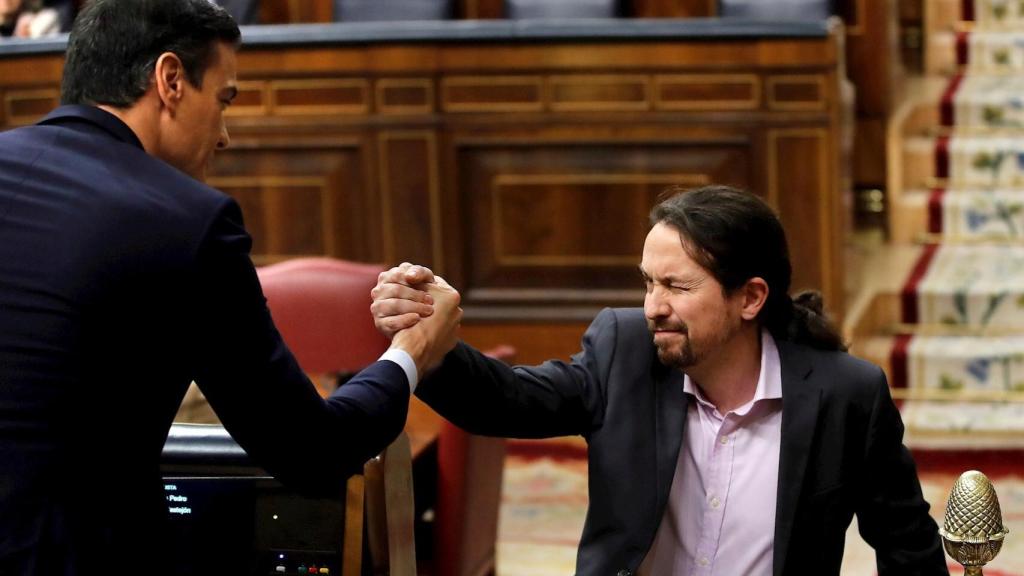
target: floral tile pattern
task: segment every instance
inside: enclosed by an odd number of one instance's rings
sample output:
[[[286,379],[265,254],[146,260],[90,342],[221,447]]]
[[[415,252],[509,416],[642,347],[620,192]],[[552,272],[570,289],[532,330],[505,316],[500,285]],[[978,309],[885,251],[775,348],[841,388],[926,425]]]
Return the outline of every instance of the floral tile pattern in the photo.
[[[1021,328],[1024,334],[1024,246],[986,245],[944,245],[938,249],[927,272],[917,286],[918,319],[920,323],[979,328]]]
[[[974,11],[975,23],[978,28],[989,30],[999,30],[1003,29],[1024,30],[1024,3],[1020,0],[986,0],[974,2]]]
[[[998,190],[966,189],[945,192],[942,197],[942,217],[941,230],[944,235],[961,240],[1024,240],[1024,191],[1012,190]]]
[[[1008,76],[968,75],[960,83],[954,97],[955,121],[958,128],[975,129],[1024,129],[1024,76]],[[1020,39],[1024,42],[1024,34]]]
[[[1013,31],[986,31],[972,32],[968,40],[968,49],[969,59],[967,69],[969,74],[1014,74],[1024,71],[1024,33]]]
[[[951,188],[964,188],[968,187],[1024,189],[1024,139],[1012,134],[1002,134],[982,135],[957,133],[949,139],[949,183]]]

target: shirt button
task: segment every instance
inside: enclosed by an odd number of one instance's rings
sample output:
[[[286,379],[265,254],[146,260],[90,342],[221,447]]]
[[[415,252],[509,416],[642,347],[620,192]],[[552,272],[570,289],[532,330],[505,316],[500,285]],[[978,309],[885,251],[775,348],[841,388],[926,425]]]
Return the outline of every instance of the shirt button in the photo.
[[[720,501],[717,497],[712,497],[710,501],[710,503],[711,507],[717,509],[719,506],[721,502]]]
[[[706,557],[702,557],[698,559],[698,564],[702,567],[706,567],[709,565],[709,561]]]
[[[727,445],[728,443],[728,437],[726,436],[722,436],[720,439],[720,443],[723,445]]]

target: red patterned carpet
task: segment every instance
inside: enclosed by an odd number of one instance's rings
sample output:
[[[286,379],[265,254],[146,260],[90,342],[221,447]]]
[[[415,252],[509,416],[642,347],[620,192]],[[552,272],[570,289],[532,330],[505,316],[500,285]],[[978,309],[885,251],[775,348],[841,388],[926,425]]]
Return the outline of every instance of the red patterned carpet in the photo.
[[[506,465],[499,531],[497,576],[565,576],[573,573],[576,547],[586,512],[587,501],[585,447],[574,439],[548,445],[539,443],[512,443]],[[1000,499],[1005,524],[1010,531],[1000,556],[984,570],[987,576],[1024,576],[1024,475],[1007,473],[1004,468],[995,472],[992,479]],[[922,472],[922,483],[926,498],[932,505],[932,513],[940,523],[948,493],[958,475],[945,466],[928,465],[941,470]],[[849,532],[842,576],[871,576],[875,574],[873,551],[860,539],[854,524]],[[951,574],[959,575],[963,572],[959,565],[951,564]]]

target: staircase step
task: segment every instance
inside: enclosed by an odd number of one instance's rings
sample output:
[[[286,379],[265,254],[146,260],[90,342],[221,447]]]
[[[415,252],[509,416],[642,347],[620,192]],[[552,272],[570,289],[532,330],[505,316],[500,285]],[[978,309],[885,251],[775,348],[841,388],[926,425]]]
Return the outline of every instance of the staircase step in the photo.
[[[1024,71],[1024,31],[986,31],[976,30],[966,35],[965,44],[961,49],[964,53],[961,64],[966,64],[968,71],[972,74],[1016,74]]]
[[[906,432],[904,439],[905,444],[912,449],[951,450],[1018,450],[1024,447],[1024,402],[977,402],[913,400],[902,402],[901,413]]]
[[[937,140],[934,136],[914,135],[905,138],[902,142],[900,157],[902,175],[900,184],[903,190],[909,190],[925,188],[931,188],[936,186],[936,161],[935,157]]]
[[[925,73],[931,75],[949,76],[955,73],[959,67],[957,55],[957,33],[952,30],[933,31],[926,39],[925,48]]]
[[[962,10],[963,0],[924,0],[924,6],[927,31],[937,31],[952,30],[957,24],[963,20]]]
[[[912,274],[903,290],[902,323],[990,330],[998,332],[1024,332],[1024,245],[942,245],[923,254],[916,267],[918,275]]]
[[[934,191],[927,189],[915,188],[910,190],[905,190],[894,203],[890,204],[890,240],[895,243],[904,244],[918,242],[932,232],[929,225],[930,216],[929,211],[929,203]]]
[[[948,120],[956,126],[957,130],[977,132],[990,132],[996,130],[1024,130],[1024,76],[981,76],[972,74],[961,79],[951,97],[952,114]],[[978,134],[984,137],[988,134]],[[1024,41],[1024,35],[1020,38]]]
[[[1024,190],[937,190],[929,193],[929,202],[925,211],[929,225],[927,231],[931,234],[942,234],[943,242],[1012,241],[1024,241]]]
[[[1024,6],[1016,0],[985,0],[974,2],[973,17],[975,29],[994,30],[1024,30]]]
[[[966,135],[956,134],[948,139],[945,156],[949,172],[944,173],[941,156],[937,156],[935,175],[940,178],[946,177],[950,188],[958,187],[997,188],[1024,188],[1024,135],[999,133],[987,135],[972,134]],[[935,143],[941,148],[944,144],[941,139]]]
[[[1022,335],[999,337],[915,337],[902,343],[906,355],[901,359],[894,359],[892,363],[903,362],[904,366],[893,366],[894,372],[905,371],[907,381],[894,383],[899,387],[892,392],[895,398],[902,399],[901,411],[908,434],[908,446],[954,448],[958,440],[970,438],[970,445],[994,448],[1018,448],[1024,444],[1024,339]]]

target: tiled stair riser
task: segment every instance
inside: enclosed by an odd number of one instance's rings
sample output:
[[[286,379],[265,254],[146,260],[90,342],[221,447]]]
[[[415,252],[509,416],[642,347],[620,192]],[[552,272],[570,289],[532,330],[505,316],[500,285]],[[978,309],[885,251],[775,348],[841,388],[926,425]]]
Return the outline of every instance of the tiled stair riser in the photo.
[[[938,196],[938,206],[934,209],[937,213],[936,226],[928,231],[960,241],[1007,240],[1024,240],[1024,190],[992,190],[977,189],[945,191]]]
[[[970,34],[967,40],[969,59],[966,70],[970,74],[1005,75],[1016,74],[1024,72],[1024,33],[1013,31],[979,31]]]
[[[949,182],[950,188],[978,187],[983,188],[1017,188],[1024,189],[1024,139],[1010,135],[991,135],[989,136],[954,136],[949,139]]]
[[[958,129],[982,131],[1005,129],[1024,129],[1024,76],[966,76],[960,83],[954,97],[955,121]]]
[[[973,16],[976,28],[988,30],[1001,30],[1005,29],[1018,30],[1024,30],[1024,4],[1019,0],[987,0],[974,2]]]
[[[938,324],[964,327],[1013,329],[1024,326],[1024,247],[996,246],[944,246],[939,249],[926,273],[917,285],[917,322],[930,325]]]

